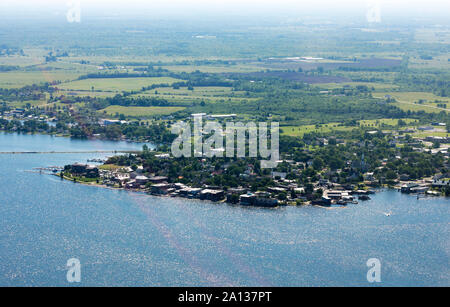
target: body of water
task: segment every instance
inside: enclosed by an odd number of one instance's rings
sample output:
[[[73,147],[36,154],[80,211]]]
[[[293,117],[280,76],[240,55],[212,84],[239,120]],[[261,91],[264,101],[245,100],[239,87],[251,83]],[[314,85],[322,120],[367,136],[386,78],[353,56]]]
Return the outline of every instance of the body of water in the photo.
[[[384,191],[371,196],[372,200],[343,208],[289,207],[274,209],[251,208],[191,200],[160,198],[137,193],[92,187],[61,180],[57,177],[27,172],[33,168],[67,164],[102,157],[98,154],[1,154],[0,159],[0,286],[73,286],[66,281],[66,263],[69,258],[78,258],[81,262],[82,286],[372,286],[366,279],[368,258],[378,258],[381,262],[381,286],[450,286],[449,254],[450,250],[449,199],[441,198],[419,199],[393,191]],[[142,148],[142,144],[119,142],[84,141],[40,135],[0,134],[0,152],[23,151],[76,151],[133,150]]]

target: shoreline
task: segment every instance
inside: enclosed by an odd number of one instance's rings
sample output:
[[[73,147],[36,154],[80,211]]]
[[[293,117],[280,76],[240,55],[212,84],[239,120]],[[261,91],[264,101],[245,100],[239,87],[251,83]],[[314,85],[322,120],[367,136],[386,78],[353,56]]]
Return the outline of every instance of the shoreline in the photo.
[[[124,191],[143,194],[150,196],[162,198],[185,199],[208,202],[212,204],[226,204],[232,206],[261,208],[272,209],[284,207],[303,207],[310,206],[319,207],[325,209],[336,209],[348,207],[350,204],[359,205],[371,200],[370,198],[365,200],[358,200],[360,201],[355,203],[350,202],[345,204],[334,203],[330,205],[313,204],[313,201],[308,201],[300,205],[296,204],[292,204],[292,202],[286,202],[280,203],[276,206],[270,207],[251,205],[245,205],[238,203],[233,203],[227,202],[225,198],[219,201],[208,200],[197,198],[191,198],[187,197],[153,194],[141,189],[137,189],[121,187],[114,187],[94,182],[75,181],[71,178],[66,176],[61,177],[59,173],[47,173],[58,178],[78,184],[111,190]],[[449,198],[443,195],[425,195],[422,197],[418,197],[419,193],[402,193],[418,199],[444,199]],[[400,190],[394,187],[384,186],[371,190],[375,195],[385,190],[401,193]]]
[[[57,134],[41,132],[25,132],[15,131],[1,130],[0,128],[0,133],[11,134],[33,135],[45,135],[55,137],[66,138],[70,138],[76,140],[94,141],[117,142],[124,142],[138,144],[149,144],[156,147],[157,145],[154,143],[150,141],[142,141],[127,139],[114,139],[102,138],[93,136],[85,138],[77,138],[73,137],[69,134],[61,134],[59,133]]]

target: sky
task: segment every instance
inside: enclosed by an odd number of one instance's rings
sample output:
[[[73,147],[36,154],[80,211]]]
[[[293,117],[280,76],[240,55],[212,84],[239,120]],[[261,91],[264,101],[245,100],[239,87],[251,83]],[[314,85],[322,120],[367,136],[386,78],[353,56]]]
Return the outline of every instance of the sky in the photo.
[[[360,14],[374,8],[378,9],[381,15],[385,15],[405,17],[412,16],[431,16],[450,17],[450,1],[445,0],[312,0],[186,0],[0,0],[0,13],[29,14],[54,14],[66,11],[71,7],[70,3],[79,2],[83,15],[98,16],[111,14],[138,15],[144,14],[166,16],[181,14],[186,15],[235,15],[240,16],[269,15],[297,15],[314,14],[321,15]]]

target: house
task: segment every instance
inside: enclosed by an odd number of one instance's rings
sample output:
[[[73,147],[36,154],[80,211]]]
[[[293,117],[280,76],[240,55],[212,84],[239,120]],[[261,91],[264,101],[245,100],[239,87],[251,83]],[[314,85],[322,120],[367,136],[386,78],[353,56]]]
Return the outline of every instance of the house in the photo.
[[[446,126],[446,123],[434,122],[430,125],[444,127]]]
[[[374,173],[372,172],[368,172],[364,174],[364,180],[367,181],[373,181],[375,180],[374,175]]]
[[[250,193],[239,196],[241,197],[240,198],[240,204],[246,206],[268,207],[274,207],[278,206],[278,200],[270,198],[264,197],[258,197],[257,195]]]
[[[426,141],[436,143],[434,142],[439,143],[445,143],[449,142],[450,139],[446,137],[434,136],[427,136],[425,139]]]
[[[138,185],[144,185],[148,183],[149,182],[149,178],[145,176],[141,175],[140,176],[136,176],[135,180]]]
[[[123,183],[129,180],[130,179],[130,175],[127,173],[119,173],[121,172],[114,174],[114,179],[115,181]]]
[[[202,190],[203,189],[198,188],[194,188],[186,187],[186,188],[179,190],[179,195],[183,197],[194,198],[198,197],[198,196]]]
[[[326,179],[322,179],[324,178],[320,179],[319,180],[318,185],[321,186],[326,186],[330,185],[330,182]]]
[[[424,185],[420,185],[416,183],[408,183],[410,184],[403,185],[401,188],[401,192],[404,193],[410,194],[411,193],[422,193],[426,192],[429,188],[429,187]]]
[[[211,120],[218,119],[227,119],[232,118],[230,119],[237,117],[237,115],[235,114],[222,114],[218,115],[209,115],[208,114],[207,119]]]
[[[169,159],[171,157],[170,154],[158,154],[154,156],[157,158],[162,159]]]
[[[109,126],[115,124],[127,124],[128,122],[124,120],[116,120],[104,119],[100,121],[100,125],[107,126]]]
[[[247,191],[247,189],[245,188],[239,187],[241,188],[230,188],[227,190],[228,194],[236,194],[241,195],[246,193]]]
[[[433,187],[439,187],[450,186],[450,178],[446,178],[445,176],[435,176],[432,183]]]
[[[25,111],[25,109],[17,108],[11,112],[13,116],[18,117],[22,117],[24,115]]]
[[[331,199],[325,196],[323,196],[320,200],[316,200],[312,201],[313,206],[314,205],[323,206],[331,206]]]
[[[99,177],[99,168],[94,165],[88,165],[76,163],[67,167],[66,170],[69,170],[71,173],[88,178],[95,178]]]
[[[195,114],[191,114],[192,119],[193,118],[202,117],[208,115],[205,113],[193,113]]]
[[[149,181],[153,184],[163,183],[167,182],[168,178],[169,177],[161,176],[156,176],[148,178],[148,182]]]
[[[125,188],[129,189],[133,189],[140,188],[140,184],[137,183],[136,180],[133,179],[133,180],[128,181],[125,186]]]
[[[410,176],[407,174],[401,174],[400,176],[400,180],[402,181],[406,181],[410,180]]]
[[[157,195],[164,195],[168,194],[171,187],[170,184],[162,183],[158,183],[160,184],[155,184],[151,185],[150,190],[151,193]]]
[[[414,183],[410,183],[403,185],[401,188],[401,192],[404,193],[408,193],[406,194],[412,193],[411,189],[419,186],[418,184]]]
[[[278,187],[268,187],[267,189],[269,192],[276,193],[276,194],[286,192],[286,188]]]
[[[205,189],[200,192],[200,199],[205,200],[216,201],[220,201],[224,199],[225,197],[224,191],[222,190],[217,190]]]
[[[251,193],[247,193],[247,194],[240,195],[240,204],[243,205],[252,205],[254,202],[257,196]]]
[[[272,174],[272,178],[276,179],[278,178],[282,179],[286,179],[287,173],[285,172],[279,172],[273,171]]]
[[[187,188],[187,186],[181,183],[174,183],[173,186],[176,190],[179,190]]]

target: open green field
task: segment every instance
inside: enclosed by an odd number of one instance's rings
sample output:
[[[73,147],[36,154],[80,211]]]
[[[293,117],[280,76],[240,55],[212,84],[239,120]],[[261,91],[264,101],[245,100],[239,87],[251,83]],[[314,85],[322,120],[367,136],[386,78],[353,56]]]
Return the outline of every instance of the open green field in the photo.
[[[313,86],[318,88],[325,89],[337,89],[345,87],[350,87],[354,88],[358,86],[366,86],[370,89],[379,90],[393,90],[398,88],[398,86],[396,85],[383,83],[365,82],[348,82],[344,83],[331,83],[317,84]]]
[[[0,65],[6,65],[23,67],[25,66],[41,64],[43,62],[43,58],[41,57],[34,57],[14,56],[0,56]]]
[[[182,107],[134,107],[114,106],[110,106],[97,112],[101,113],[106,114],[110,116],[114,116],[117,114],[122,114],[126,116],[133,117],[149,117],[157,115],[167,115],[186,109]]]
[[[372,95],[376,98],[383,98],[387,95],[389,95],[396,99],[395,105],[404,110],[418,111],[422,110],[426,112],[430,112],[437,113],[444,111],[449,112],[449,109],[445,109],[437,106],[437,104],[445,104],[450,107],[450,97],[441,97],[437,96],[432,93],[424,92],[381,92],[379,93],[375,93]],[[421,105],[418,101],[422,100]]]
[[[316,127],[315,125],[288,126],[283,126],[279,128],[282,130],[282,135],[284,135],[296,137],[303,137],[304,134],[309,133],[315,132],[318,133],[326,133],[334,131],[349,131],[357,127],[338,126],[340,125],[337,123],[330,123],[328,124],[324,124],[317,128]]]
[[[169,77],[159,77],[155,78],[107,78],[91,79],[79,80],[62,84],[58,87],[62,89],[69,90],[82,90],[86,91],[91,90],[93,86],[95,91],[110,91],[115,92],[140,90],[144,87],[149,86],[156,84],[166,84],[170,85],[176,82],[182,82],[183,80],[173,78]]]
[[[167,95],[172,95],[195,96],[228,96],[232,93],[239,94],[242,92],[233,92],[231,87],[216,87],[210,86],[212,87],[194,87],[194,90],[190,90],[186,87],[180,87],[179,89],[167,88],[169,87],[163,88],[158,88],[154,90],[144,92],[143,94],[147,94],[151,95],[155,94],[155,90],[158,94]]]
[[[334,131],[349,131],[358,127],[345,126],[339,123],[328,123],[330,124],[325,124],[317,126],[313,125],[287,126],[281,127],[283,135],[293,136],[297,137],[301,137],[305,134],[314,132],[319,133],[328,133]],[[390,126],[397,126],[399,119],[378,119],[374,120],[364,120],[358,121],[361,127],[365,127],[382,128],[383,125]],[[414,119],[402,119],[408,126],[412,126],[419,123]]]
[[[423,131],[425,132],[420,131],[422,132],[417,132],[412,135],[413,137],[424,138],[428,136],[442,137],[446,137],[450,136],[450,133],[441,131]]]
[[[240,73],[257,72],[262,70],[265,68],[252,65],[201,65],[197,66],[193,65],[171,65],[167,66],[163,66],[163,68],[173,72],[189,72],[187,73],[198,71],[206,73]]]
[[[134,97],[144,96],[145,97],[157,97],[165,99],[172,102],[187,103],[195,102],[200,103],[201,101],[213,103],[220,102],[238,102],[244,100],[255,100],[255,98],[248,98],[244,96],[245,92],[241,91],[233,91],[231,87],[196,87],[192,90],[187,89],[187,87],[182,87],[178,89],[174,89],[170,87],[162,87],[134,95]]]
[[[450,69],[450,54],[445,55],[434,56],[431,60],[425,60],[418,57],[410,58],[408,66],[411,68],[420,69],[439,69],[446,70]]]
[[[70,81],[78,78],[81,74],[75,72],[63,71],[44,71],[22,71],[0,72],[0,88],[19,88],[27,85],[38,84],[42,84],[46,82],[59,81],[65,82],[66,81]]]
[[[359,121],[360,126],[365,127],[376,127],[378,128],[384,126],[382,125],[393,126],[397,126],[399,122],[399,119],[377,119],[375,120],[363,120]],[[400,119],[403,121],[409,126],[411,125],[418,124],[418,121],[415,119]]]
[[[28,105],[29,103],[29,105],[34,107],[46,105],[44,104],[48,103],[44,100],[31,100],[29,101],[22,101],[8,102],[7,104],[12,107],[15,108],[22,108]]]
[[[114,92],[94,91],[95,92],[89,91],[79,91],[81,90],[76,91],[64,90],[60,90],[54,93],[55,96],[59,96],[63,95],[70,98],[71,97],[97,97],[99,98],[112,97],[116,95],[116,93]]]

